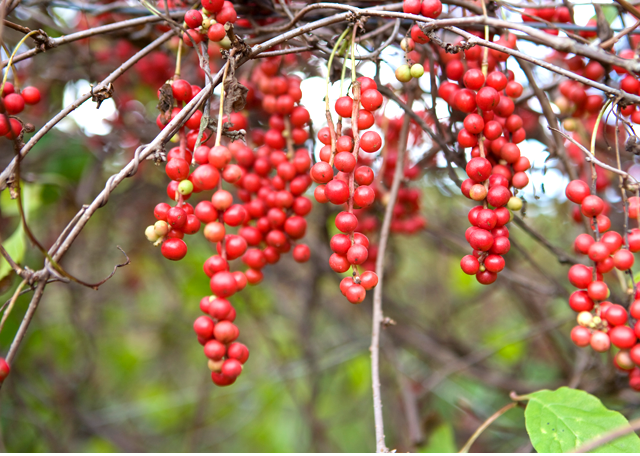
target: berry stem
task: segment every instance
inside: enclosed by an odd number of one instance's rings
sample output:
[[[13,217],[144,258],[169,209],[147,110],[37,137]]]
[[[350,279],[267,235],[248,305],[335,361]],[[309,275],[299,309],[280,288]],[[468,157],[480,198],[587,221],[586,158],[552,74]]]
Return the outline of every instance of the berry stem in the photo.
[[[222,131],[223,129],[223,124],[222,122],[224,114],[224,105],[225,89],[224,87],[229,67],[231,63],[231,52],[229,58],[225,67],[222,80],[220,87],[221,87],[220,102],[218,119],[216,137],[215,146],[219,146],[221,142]]]
[[[8,61],[8,66],[14,67],[12,63],[16,53],[18,50],[26,40],[28,38],[33,35],[40,33],[38,30],[33,30],[26,34],[18,43],[11,54]],[[0,94],[4,93],[3,92],[4,86],[7,80],[8,74],[9,72],[7,68],[4,74],[1,87],[0,85]],[[14,76],[16,74],[14,68]]]
[[[176,66],[174,79],[178,79],[180,78],[181,70],[181,66],[182,48],[183,42],[184,41],[180,40],[178,46],[177,54],[176,59]]]
[[[2,331],[3,327],[15,304],[19,295],[26,284],[28,280],[24,279],[19,285],[15,291],[11,299],[9,304],[4,313],[0,322],[0,334]]]

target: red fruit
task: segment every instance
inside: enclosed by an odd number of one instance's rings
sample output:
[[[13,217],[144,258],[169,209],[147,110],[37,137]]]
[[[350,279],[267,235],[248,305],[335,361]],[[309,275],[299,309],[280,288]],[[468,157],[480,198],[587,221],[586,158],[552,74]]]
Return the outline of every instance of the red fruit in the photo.
[[[492,272],[497,273],[503,270],[505,265],[505,261],[503,257],[499,255],[492,254],[485,257],[484,263],[486,270]]]
[[[412,39],[416,42],[421,44],[425,44],[429,42],[430,41],[429,37],[426,34],[425,35],[417,24],[414,24],[411,29],[410,35]]]
[[[41,95],[39,89],[30,86],[24,88],[21,93],[23,99],[26,104],[33,105],[38,103],[41,99]]]
[[[466,89],[460,89],[452,98],[452,106],[456,109],[463,112],[468,113],[473,112],[476,108],[476,96],[472,90]],[[460,61],[454,61],[449,63],[449,65],[456,62],[461,63]]]
[[[466,171],[470,178],[479,183],[484,181],[490,176],[492,168],[491,164],[486,158],[478,157],[472,159],[468,162],[466,167]]]
[[[377,132],[372,131],[368,131],[362,135],[360,142],[360,147],[366,152],[372,153],[377,151],[381,148],[382,144],[382,140],[380,136]]]
[[[589,187],[584,181],[578,180],[574,180],[569,183],[566,188],[565,193],[568,199],[573,202],[577,204],[581,204],[585,198],[591,194]]]
[[[478,69],[469,69],[465,74],[463,79],[464,85],[468,88],[472,90],[479,90],[484,84],[485,78],[482,72]]]
[[[487,251],[491,248],[494,241],[493,235],[489,231],[482,229],[476,229],[470,234],[469,239],[469,243],[473,249],[483,251]]]
[[[620,249],[624,241],[621,235],[615,231],[611,231],[603,234],[601,238],[601,242],[607,246],[609,253],[613,254]]]
[[[442,10],[442,4],[440,0],[423,0],[421,8],[421,14],[426,17],[430,18],[435,19],[441,14]]]
[[[367,186],[359,186],[355,191],[353,196],[354,204],[359,208],[364,208],[368,207],[374,203],[375,197],[375,191],[371,187]]]
[[[517,82],[513,81],[509,81],[511,82],[508,82],[505,91],[507,96],[508,96],[512,98],[517,98],[521,96],[523,92],[523,88],[521,84]]]
[[[219,361],[223,358],[225,354],[227,349],[224,344],[217,340],[212,339],[207,341],[204,345],[203,349],[206,357],[215,361]],[[213,335],[213,327],[211,333]]]
[[[317,162],[311,169],[310,175],[315,182],[325,184],[329,182],[333,179],[333,169],[328,163],[324,162]]]
[[[490,189],[487,194],[487,202],[491,205],[497,208],[500,207],[505,206],[508,202],[512,195],[510,191],[505,187],[501,186],[497,186]]]
[[[589,345],[591,339],[591,335],[590,331],[586,328],[581,326],[575,326],[571,332],[571,339],[577,346],[581,347],[585,347]]]
[[[374,124],[375,120],[373,115],[367,110],[361,109],[358,115],[358,129],[363,130],[370,128]]]
[[[202,7],[208,11],[210,13],[216,13],[220,11],[223,7],[225,2],[223,1],[225,0],[202,0]]]
[[[618,269],[624,271],[629,269],[633,266],[634,262],[634,255],[629,250],[623,249],[619,250],[614,254],[613,259],[614,266]]]
[[[361,284],[365,289],[365,290],[369,290],[375,287],[378,283],[378,276],[372,271],[366,271],[360,276]]]
[[[3,102],[4,100],[4,105],[6,110],[8,114],[13,115],[18,114],[23,111],[25,105],[25,101],[22,96],[16,93],[12,93],[5,96]]]
[[[310,248],[304,244],[300,244],[295,246],[293,250],[292,255],[295,261],[301,263],[306,262],[310,259],[311,253]]]
[[[569,269],[568,276],[570,283],[577,288],[582,289],[586,289],[592,281],[592,268],[579,264],[574,265]]]
[[[588,253],[590,259],[594,261],[601,261],[608,257],[609,257],[610,253],[609,249],[605,243],[601,242],[594,242],[589,248],[587,253]]]
[[[208,39],[212,41],[217,42],[223,40],[227,36],[226,31],[223,24],[219,23],[211,24],[207,32]]]
[[[354,231],[357,226],[358,221],[355,215],[344,211],[337,215],[335,220],[335,224],[338,229],[344,233],[349,233]]]
[[[212,291],[217,297],[224,298],[230,296],[236,293],[237,289],[237,283],[233,275],[226,271],[221,271],[213,275],[210,281],[210,287]]]
[[[374,111],[378,109],[382,105],[383,101],[382,95],[376,88],[363,91],[361,97],[361,103],[365,110],[370,111]]]
[[[214,326],[214,322],[209,318],[204,316],[200,316],[194,321],[193,328],[195,333],[201,338],[205,340],[209,339],[213,336]]]
[[[507,97],[501,97],[498,103],[493,110],[498,116],[503,117],[508,117],[514,113],[515,107],[513,100]]]
[[[608,335],[601,331],[596,331],[591,335],[590,344],[593,349],[598,352],[605,352],[609,350],[610,346],[610,339]]]
[[[236,378],[229,377],[217,372],[211,372],[211,376],[213,383],[217,385],[218,386],[227,386],[232,384],[235,382]]]
[[[242,370],[242,364],[238,360],[230,358],[224,361],[221,370],[222,374],[231,378],[237,378],[241,374]]]
[[[463,272],[469,275],[475,275],[479,270],[480,264],[477,258],[471,255],[465,255],[461,260],[460,265]]]
[[[612,344],[617,347],[621,349],[628,349],[632,348],[635,344],[637,339],[635,333],[630,327],[626,326],[617,326],[609,331],[609,336]]]
[[[201,26],[203,18],[202,13],[198,10],[190,10],[185,13],[184,20],[188,28],[194,29]]]
[[[213,298],[209,303],[208,314],[213,318],[217,320],[225,320],[233,312],[233,308],[229,301],[225,299],[219,298]],[[203,298],[208,300],[211,298],[207,297]]]
[[[362,285],[353,283],[355,284],[346,289],[345,297],[352,303],[355,304],[361,303],[365,299],[366,295],[366,290]]]
[[[239,336],[239,331],[237,327],[232,323],[228,321],[222,321],[216,324],[213,330],[213,335],[215,339],[225,344],[232,342]]]
[[[478,139],[477,135],[474,135],[464,128],[459,131],[457,138],[458,142],[461,147],[475,147],[478,143]]]
[[[583,215],[587,217],[594,217],[600,214],[604,209],[604,204],[603,200],[599,197],[595,195],[589,195],[584,198],[581,204],[581,210]]]
[[[499,104],[501,97],[497,90],[489,86],[486,86],[479,90],[476,96],[477,107],[483,111],[493,111],[495,107]]]
[[[363,263],[367,260],[368,256],[368,252],[367,248],[362,245],[354,244],[349,249],[347,253],[347,260],[352,264],[356,264],[358,265]]]
[[[627,321],[628,317],[627,311],[620,305],[614,304],[607,306],[607,307],[602,316],[608,321],[611,325],[616,326],[624,325]]]
[[[353,102],[352,98],[348,96],[345,96],[338,98],[335,104],[335,109],[338,115],[346,118],[350,118],[352,114]]]
[[[354,169],[356,165],[356,158],[352,153],[348,152],[340,152],[335,155],[334,162],[334,166],[340,171],[346,173],[351,173]]]
[[[172,86],[172,90],[173,96],[176,100],[181,101],[189,101],[192,96],[192,89],[191,84],[184,80],[179,79],[173,81]]]
[[[577,253],[584,254],[588,254],[590,247],[596,242],[591,235],[584,233],[577,236],[574,242],[574,249]]]
[[[224,6],[218,14],[216,14],[215,19],[218,23],[224,24],[228,22],[235,23],[237,19],[237,14],[233,6],[229,7]]]
[[[351,265],[346,257],[335,253],[330,256],[329,261],[330,266],[335,272],[342,273],[347,271]]]
[[[237,360],[243,364],[248,360],[249,356],[249,351],[247,347],[243,344],[238,342],[233,342],[235,343],[230,344],[227,350],[227,357],[233,359]]]
[[[464,127],[470,134],[477,135],[484,131],[485,125],[483,118],[477,114],[468,114],[464,120]]]
[[[476,274],[476,278],[478,282],[484,285],[488,285],[495,282],[497,278],[497,274],[493,272],[491,272],[487,270],[488,271],[480,272]]]
[[[587,290],[589,296],[592,300],[597,301],[602,301],[606,299],[609,293],[608,287],[605,282],[601,281],[593,281],[588,285]]]
[[[498,71],[495,71],[487,75],[486,81],[486,85],[496,90],[496,91],[500,91],[504,90],[508,83],[508,79],[503,73]]]
[[[594,305],[593,300],[589,297],[588,293],[582,290],[579,290],[572,293],[569,298],[569,307],[576,312],[589,311],[593,309]]]
[[[334,204],[339,205],[343,204],[347,202],[349,198],[349,191],[348,184],[341,180],[337,179],[334,179],[327,183],[324,190],[324,194],[329,201]]]

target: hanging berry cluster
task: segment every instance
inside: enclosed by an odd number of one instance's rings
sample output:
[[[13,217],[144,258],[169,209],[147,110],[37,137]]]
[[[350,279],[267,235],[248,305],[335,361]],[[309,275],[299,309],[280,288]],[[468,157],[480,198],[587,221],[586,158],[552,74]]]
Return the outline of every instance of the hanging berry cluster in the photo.
[[[318,202],[346,206],[335,218],[335,225],[341,233],[331,237],[330,246],[333,252],[329,260],[330,268],[339,273],[344,273],[353,267],[353,277],[345,277],[340,284],[341,291],[351,303],[358,304],[366,298],[366,291],[376,286],[378,281],[377,275],[371,271],[366,271],[360,276],[357,266],[365,263],[369,255],[369,240],[365,235],[356,231],[358,220],[353,208],[367,208],[375,201],[375,192],[371,185],[374,178],[373,170],[368,166],[358,163],[360,149],[369,153],[377,152],[382,147],[382,139],[376,131],[368,131],[361,135],[359,131],[371,128],[374,124],[374,117],[372,112],[380,108],[383,102],[382,94],[378,91],[376,82],[367,77],[360,77],[352,86],[352,96],[339,97],[335,104],[335,110],[339,117],[337,130],[333,125],[322,128],[318,133],[318,139],[325,145],[320,152],[320,160],[311,169],[310,176],[318,185],[314,191],[314,196]],[[341,130],[342,118],[351,119],[351,129],[343,134]],[[334,166],[338,172],[334,174]]]
[[[515,107],[513,99],[522,94],[522,86],[497,70],[485,76],[480,69],[468,69],[462,78],[465,89],[451,82],[443,82],[438,90],[439,96],[449,103],[452,109],[466,113],[463,124],[457,135],[458,144],[464,148],[471,148],[471,160],[467,163],[466,171],[469,178],[462,182],[461,191],[466,197],[483,204],[471,209],[468,218],[472,226],[465,232],[465,237],[474,250],[473,254],[462,257],[461,268],[465,273],[476,276],[479,283],[488,284],[495,282],[497,275],[505,266],[503,255],[510,250],[509,231],[505,225],[511,220],[511,210],[520,210],[522,201],[513,195],[510,187],[521,189],[527,185],[529,180],[525,172],[530,168],[530,161],[521,154],[518,146],[526,137],[522,118],[514,112]]]
[[[30,105],[34,105],[40,102],[41,98],[40,91],[34,87],[26,87],[18,92],[11,82],[5,82],[2,88],[2,98],[3,112],[8,115],[0,115],[0,136],[5,136],[10,139],[14,139],[18,138],[23,128],[23,124],[16,116],[24,110],[25,104]]]
[[[251,136],[260,145],[255,151],[239,140],[222,145],[221,131],[238,132],[248,127],[248,120],[241,112],[223,116],[221,108],[215,145],[211,147],[205,144],[212,136],[209,130],[204,131],[201,145],[195,148],[203,114],[197,110],[179,131],[180,146],[169,150],[165,170],[171,180],[166,193],[176,204],[172,207],[166,203],[159,203],[154,210],[157,222],[146,230],[147,239],[161,246],[162,255],[171,260],[181,260],[187,252],[184,234],[196,234],[204,223],[203,236],[216,246],[217,253],[208,258],[202,267],[209,278],[212,295],[201,298],[200,309],[205,314],[194,321],[194,330],[207,358],[213,382],[220,387],[234,383],[249,355],[248,348],[236,341],[240,332],[234,323],[236,311],[228,299],[249,284],[254,285],[262,282],[264,266],[278,262],[282,254],[292,251],[295,261],[304,262],[310,258],[310,247],[297,242],[305,235],[307,223],[304,217],[311,211],[311,201],[302,195],[312,183],[308,174],[312,159],[306,149],[293,150],[294,143],[303,143],[308,137],[305,127],[310,119],[308,111],[297,104],[302,97],[299,78],[279,75],[280,60],[260,63],[260,71],[272,93],[263,95],[262,104],[255,104],[256,93],[252,89],[247,97],[253,107],[269,113],[270,130],[265,134]],[[171,118],[179,113],[183,103],[189,102],[200,89],[181,79],[171,81],[172,96],[177,105],[171,112]],[[194,207],[187,202],[191,195],[215,189],[210,200],[202,200]],[[248,268],[244,271],[231,271],[230,261],[240,259]],[[234,204],[233,194],[222,187],[223,181],[234,186],[240,203]],[[158,118],[158,127],[163,128],[167,121],[162,113]],[[237,234],[228,233],[228,227],[237,228]],[[191,164],[198,165],[192,172]]]
[[[184,22],[188,29],[183,35],[183,41],[187,46],[192,47],[207,39],[211,42],[216,43],[224,48],[229,48],[231,43],[226,33],[224,26],[227,22],[231,23],[235,23],[237,19],[237,14],[233,5],[231,2],[222,0],[205,0],[201,2],[203,7],[201,10],[191,10],[185,13]]]
[[[580,264],[573,265],[568,272],[569,282],[579,290],[572,293],[569,299],[569,306],[576,312],[578,325],[571,330],[571,339],[579,347],[589,346],[597,352],[606,352],[613,346],[621,350],[614,356],[614,363],[616,367],[629,375],[630,387],[640,391],[640,344],[637,340],[640,336],[640,300],[633,301],[628,311],[621,305],[608,301],[610,294],[609,288],[603,279],[603,275],[613,270],[626,271],[632,276],[631,269],[634,263],[634,252],[640,251],[640,230],[636,228],[627,233],[627,240],[619,233],[610,229],[612,222],[602,213],[606,204],[599,196],[591,194],[589,187],[584,181],[575,180],[570,182],[566,188],[566,195],[569,200],[579,205],[583,215],[592,221],[593,235],[584,233],[577,236],[574,243],[574,250],[580,254],[587,255],[595,265],[591,267]],[[640,199],[632,196],[629,200],[629,217],[636,220],[640,212]]]

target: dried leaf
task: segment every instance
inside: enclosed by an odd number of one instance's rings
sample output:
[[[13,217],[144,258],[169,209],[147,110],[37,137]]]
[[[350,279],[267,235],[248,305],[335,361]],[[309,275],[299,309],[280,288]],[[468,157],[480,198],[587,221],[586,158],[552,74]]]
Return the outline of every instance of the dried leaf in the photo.
[[[243,110],[246,104],[246,97],[249,90],[239,82],[234,76],[228,75],[225,84],[225,90],[224,111],[227,113],[232,112],[238,112]]]
[[[165,83],[159,90],[159,101],[157,105],[157,109],[158,109],[165,119],[169,117],[173,106],[173,102],[174,102],[171,85],[169,83]]]

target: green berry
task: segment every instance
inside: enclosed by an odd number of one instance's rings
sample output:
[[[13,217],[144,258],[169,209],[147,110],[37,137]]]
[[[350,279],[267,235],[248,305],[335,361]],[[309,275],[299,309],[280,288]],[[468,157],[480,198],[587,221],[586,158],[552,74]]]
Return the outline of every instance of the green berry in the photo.
[[[396,69],[395,74],[396,77],[398,81],[405,83],[411,80],[412,78],[411,71],[408,65],[402,65]]]
[[[178,192],[183,195],[188,195],[192,193],[194,188],[192,182],[188,180],[184,180],[179,183],[178,188]]]
[[[419,64],[415,64],[411,66],[410,72],[411,76],[415,78],[420,78],[424,73],[424,69],[423,65]]]
[[[513,196],[509,199],[507,206],[511,211],[517,211],[521,210],[523,206],[523,202],[522,201],[519,197]]]
[[[225,36],[222,40],[217,43],[223,48],[226,49],[230,49],[231,47],[231,42],[228,36]]]

